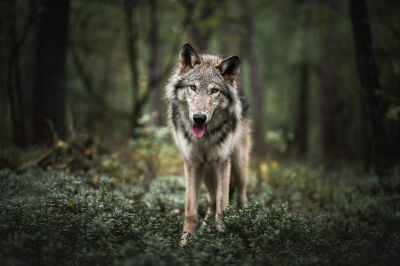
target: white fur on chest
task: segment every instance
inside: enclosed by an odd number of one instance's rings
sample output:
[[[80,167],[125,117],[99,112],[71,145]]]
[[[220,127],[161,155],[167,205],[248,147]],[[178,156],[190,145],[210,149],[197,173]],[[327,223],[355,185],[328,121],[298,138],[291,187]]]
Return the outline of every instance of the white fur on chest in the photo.
[[[231,154],[233,150],[235,145],[238,141],[240,134],[238,129],[227,136],[224,142],[217,145],[209,145],[206,140],[204,143],[192,143],[187,140],[184,135],[183,132],[179,131],[175,132],[174,137],[177,145],[179,149],[182,153],[186,161],[196,161],[200,163],[215,162],[226,160]]]

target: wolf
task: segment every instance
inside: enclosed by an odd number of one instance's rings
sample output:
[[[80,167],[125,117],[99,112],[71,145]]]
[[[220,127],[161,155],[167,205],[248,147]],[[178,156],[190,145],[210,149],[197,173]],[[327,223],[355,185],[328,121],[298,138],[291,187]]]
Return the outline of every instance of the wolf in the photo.
[[[166,95],[168,106],[168,119],[174,140],[184,159],[184,168],[186,184],[185,201],[185,214],[183,232],[180,244],[185,245],[189,236],[194,234],[198,223],[198,208],[199,190],[203,180],[208,191],[208,201],[209,205],[206,216],[215,215],[216,226],[218,230],[222,231],[222,222],[219,214],[225,209],[229,201],[230,192],[236,189],[238,195],[239,207],[245,207],[249,204],[246,192],[250,144],[250,122],[248,116],[248,101],[243,91],[238,89],[235,79],[239,73],[240,65],[240,60],[238,56],[231,56],[224,59],[218,56],[205,54],[198,54],[189,43],[185,43],[180,50],[179,59],[179,66],[169,80],[166,89]]]

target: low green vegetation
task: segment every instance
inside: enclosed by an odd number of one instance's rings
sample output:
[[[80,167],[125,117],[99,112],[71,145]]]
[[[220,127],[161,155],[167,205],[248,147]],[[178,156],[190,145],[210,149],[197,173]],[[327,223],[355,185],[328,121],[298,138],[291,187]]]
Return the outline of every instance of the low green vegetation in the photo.
[[[111,265],[208,265],[314,264],[353,265],[357,264],[394,265],[400,261],[400,198],[397,193],[383,189],[377,177],[373,176],[361,177],[346,171],[339,172],[325,171],[322,166],[283,163],[275,161],[263,162],[250,174],[248,189],[250,204],[248,208],[237,210],[235,200],[223,214],[225,232],[216,232],[214,219],[201,220],[198,232],[185,247],[178,247],[183,223],[184,181],[182,177],[160,177],[153,180],[147,188],[141,178],[112,177],[101,167],[94,169],[94,165],[99,165],[106,160],[113,160],[112,164],[123,172],[128,170],[119,165],[116,154],[92,156],[92,168],[86,171],[66,171],[72,165],[59,163],[58,167],[31,166],[23,170],[7,169],[0,170],[0,260],[2,265]],[[202,186],[199,211],[203,218],[207,207],[206,190]],[[394,173],[388,181],[395,188],[400,182],[398,173]]]

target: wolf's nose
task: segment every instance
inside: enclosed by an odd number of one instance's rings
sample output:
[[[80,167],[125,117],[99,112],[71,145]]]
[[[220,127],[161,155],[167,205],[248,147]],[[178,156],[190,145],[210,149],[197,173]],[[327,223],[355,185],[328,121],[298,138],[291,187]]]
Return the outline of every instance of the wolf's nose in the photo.
[[[193,117],[194,122],[198,125],[201,125],[205,123],[207,118],[206,115],[202,114],[194,114]]]

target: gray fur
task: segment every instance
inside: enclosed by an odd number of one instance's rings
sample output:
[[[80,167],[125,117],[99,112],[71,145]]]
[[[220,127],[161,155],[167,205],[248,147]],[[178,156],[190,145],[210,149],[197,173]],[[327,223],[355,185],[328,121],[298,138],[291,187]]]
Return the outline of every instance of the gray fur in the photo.
[[[247,206],[247,199],[246,190],[250,143],[250,130],[247,115],[247,102],[243,92],[238,90],[235,79],[239,71],[240,61],[239,57],[233,56],[225,59],[211,55],[198,55],[189,44],[185,44],[181,50],[179,60],[179,67],[170,79],[166,89],[166,95],[168,103],[169,121],[176,144],[184,156],[185,161],[186,193],[184,234],[180,244],[186,244],[187,233],[194,234],[197,223],[197,206],[199,186],[203,180],[208,190],[210,207],[206,215],[219,214],[228,204],[229,185],[238,189],[240,206]],[[200,138],[196,138],[192,133],[193,118],[194,114],[201,114],[207,116],[205,134]],[[216,215],[217,228],[222,230],[222,224],[218,215]]]

